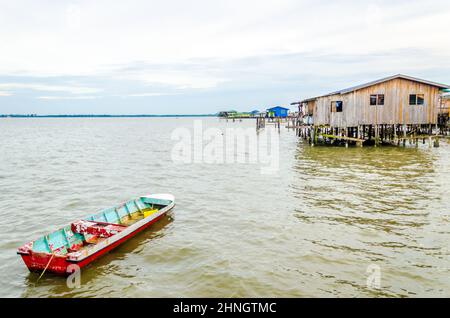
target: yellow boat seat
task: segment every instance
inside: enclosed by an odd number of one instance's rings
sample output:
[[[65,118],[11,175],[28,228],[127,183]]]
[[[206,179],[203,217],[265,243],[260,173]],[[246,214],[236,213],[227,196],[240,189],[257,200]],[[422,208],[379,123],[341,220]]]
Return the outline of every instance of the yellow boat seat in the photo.
[[[143,212],[144,216],[144,218],[145,218],[159,211],[158,209],[150,209],[152,210],[147,210]]]

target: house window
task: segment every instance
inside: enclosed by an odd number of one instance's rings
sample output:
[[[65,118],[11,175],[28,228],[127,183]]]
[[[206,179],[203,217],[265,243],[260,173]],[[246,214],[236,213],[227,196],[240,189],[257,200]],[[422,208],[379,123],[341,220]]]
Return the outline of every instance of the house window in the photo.
[[[424,94],[410,94],[409,97],[409,104],[412,105],[424,105]]]
[[[417,97],[417,105],[424,105],[424,94],[418,94]]]
[[[370,95],[370,105],[376,105],[377,103],[377,95]]]
[[[341,101],[332,101],[331,104],[331,112],[342,112],[343,106],[343,102]]]
[[[384,94],[373,94],[375,95],[370,95],[370,105],[384,105]]]

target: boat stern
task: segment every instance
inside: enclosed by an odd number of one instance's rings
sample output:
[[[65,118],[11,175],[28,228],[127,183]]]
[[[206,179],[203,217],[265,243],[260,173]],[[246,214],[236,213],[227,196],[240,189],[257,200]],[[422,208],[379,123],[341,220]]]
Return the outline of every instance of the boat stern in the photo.
[[[25,244],[17,249],[17,254],[20,255],[23,261],[27,267],[30,272],[41,272],[46,269],[56,274],[65,275],[67,266],[66,257],[61,255],[54,255],[47,253],[33,253],[33,241]]]

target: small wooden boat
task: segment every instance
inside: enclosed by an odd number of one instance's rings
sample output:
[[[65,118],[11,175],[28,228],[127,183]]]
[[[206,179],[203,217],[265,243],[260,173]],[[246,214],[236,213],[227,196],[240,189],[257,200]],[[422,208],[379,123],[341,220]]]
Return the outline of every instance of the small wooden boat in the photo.
[[[155,194],[137,198],[126,202],[114,207],[106,209],[98,213],[76,221],[58,230],[41,237],[20,247],[17,252],[21,257],[30,271],[47,271],[65,275],[69,274],[68,265],[75,264],[82,268],[96,259],[132,237],[155,222],[175,206],[174,196],[167,194]]]

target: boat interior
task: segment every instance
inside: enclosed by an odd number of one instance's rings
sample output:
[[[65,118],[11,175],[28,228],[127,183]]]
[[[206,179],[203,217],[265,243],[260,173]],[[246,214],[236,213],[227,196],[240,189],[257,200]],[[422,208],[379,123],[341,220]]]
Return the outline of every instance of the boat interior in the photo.
[[[135,200],[131,200],[115,207],[106,209],[81,220],[72,223],[58,230],[41,237],[33,242],[32,249],[33,253],[43,253],[59,255],[66,255],[70,253],[88,249],[94,245],[120,232],[131,225],[158,212],[158,211],[171,203],[170,201],[147,197],[142,197]]]

